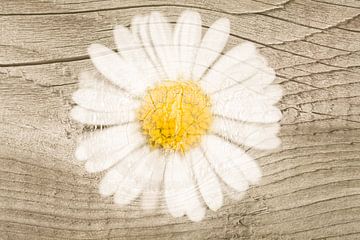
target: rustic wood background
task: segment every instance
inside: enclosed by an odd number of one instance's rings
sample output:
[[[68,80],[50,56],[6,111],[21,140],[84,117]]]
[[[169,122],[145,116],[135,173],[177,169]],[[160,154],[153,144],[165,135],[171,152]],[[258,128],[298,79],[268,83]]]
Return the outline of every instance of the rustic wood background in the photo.
[[[356,0],[171,0],[150,1],[136,0],[0,0],[0,7],[0,167],[0,239],[214,239],[360,239],[360,19],[360,1]],[[242,201],[227,200],[226,205],[216,213],[208,211],[206,219],[199,223],[191,223],[185,218],[175,219],[163,212],[145,213],[135,206],[123,209],[112,204],[112,199],[99,197],[97,186],[102,174],[87,174],[82,165],[74,160],[73,153],[77,137],[86,129],[69,119],[68,113],[73,104],[70,96],[77,87],[77,76],[80,70],[91,67],[86,51],[88,44],[98,42],[114,48],[112,29],[115,24],[129,25],[132,16],[154,10],[164,11],[173,22],[182,10],[190,8],[201,12],[205,29],[217,18],[225,16],[232,21],[232,34],[228,48],[245,40],[255,42],[277,72],[277,81],[284,87],[285,95],[279,105],[284,115],[281,133],[282,147],[272,152],[251,152],[261,164],[265,175],[260,186],[251,188]]]

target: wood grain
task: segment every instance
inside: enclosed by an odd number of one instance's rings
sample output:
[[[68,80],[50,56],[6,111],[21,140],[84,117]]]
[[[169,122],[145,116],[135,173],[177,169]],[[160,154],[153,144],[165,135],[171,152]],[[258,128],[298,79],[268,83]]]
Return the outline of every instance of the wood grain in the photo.
[[[120,1],[111,0],[99,1],[4,0],[0,2],[0,144],[0,231],[0,239],[214,239],[360,239],[360,233],[360,15],[360,2],[356,0],[248,0],[242,1],[196,0],[176,1],[171,0],[151,1],[130,0]],[[102,174],[87,174],[81,163],[75,161],[72,156],[77,137],[86,129],[69,119],[68,112],[73,105],[70,96],[77,87],[77,76],[80,71],[92,67],[85,50],[90,43],[98,42],[114,48],[112,29],[115,24],[129,25],[132,16],[154,10],[164,11],[173,23],[181,11],[191,7],[202,14],[205,29],[218,17],[228,17],[232,24],[232,34],[228,48],[245,40],[254,41],[276,70],[277,80],[286,92],[279,105],[283,113],[281,136],[284,145],[272,152],[249,151],[261,164],[265,175],[260,186],[251,188],[243,200],[235,201],[228,199],[224,207],[217,212],[208,211],[206,219],[200,223],[192,223],[184,218],[174,219],[163,211],[144,213],[137,205],[121,209],[113,205],[110,198],[103,199],[98,195],[97,186]]]

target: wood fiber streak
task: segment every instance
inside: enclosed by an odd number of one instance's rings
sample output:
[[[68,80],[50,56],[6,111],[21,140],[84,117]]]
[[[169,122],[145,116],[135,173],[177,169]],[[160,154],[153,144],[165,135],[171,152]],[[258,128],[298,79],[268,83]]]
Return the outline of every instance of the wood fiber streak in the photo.
[[[360,10],[360,2],[356,0],[250,0],[238,1],[204,0],[162,1],[68,0],[57,1],[47,0],[5,0],[0,2],[0,199],[0,239],[90,239],[94,240],[107,239],[296,239],[336,240],[360,239]],[[76,138],[86,129],[69,119],[68,113],[73,105],[71,95],[77,87],[79,71],[92,67],[85,48],[94,41],[115,48],[111,30],[115,24],[129,25],[132,16],[154,10],[164,11],[173,23],[181,11],[190,8],[202,13],[204,31],[218,17],[227,17],[232,21],[231,36],[227,49],[245,40],[254,42],[276,70],[278,83],[284,88],[284,96],[279,104],[284,116],[280,133],[283,143],[281,147],[271,152],[248,150],[262,165],[264,176],[259,186],[251,188],[242,201],[227,200],[224,207],[217,212],[208,211],[205,219],[199,223],[193,223],[184,218],[174,219],[163,210],[145,214],[138,205],[120,209],[112,204],[112,199],[99,197],[97,186],[103,174],[87,174],[81,164],[73,159]]]

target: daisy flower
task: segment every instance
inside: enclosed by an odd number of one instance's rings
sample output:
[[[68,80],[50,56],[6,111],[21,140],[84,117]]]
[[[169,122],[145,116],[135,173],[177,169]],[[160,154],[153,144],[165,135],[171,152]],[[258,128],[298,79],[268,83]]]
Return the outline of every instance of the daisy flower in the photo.
[[[201,18],[198,12],[184,11],[179,18],[174,28],[160,12],[154,12],[145,16],[134,16],[130,29],[120,26],[113,29],[117,52],[99,44],[93,44],[87,49],[97,72],[83,72],[80,76],[80,87],[73,95],[73,100],[78,104],[71,110],[71,117],[80,123],[106,127],[82,139],[76,149],[75,156],[78,160],[86,161],[85,167],[88,172],[97,172],[107,170],[100,183],[99,190],[104,197],[114,195],[114,202],[121,206],[129,204],[138,198],[144,210],[157,208],[160,200],[164,200],[170,214],[175,217],[187,216],[191,221],[200,221],[204,216],[207,207],[216,212],[223,204],[223,185],[235,192],[244,192],[253,184],[257,184],[261,178],[261,171],[255,160],[245,152],[244,148],[271,149],[275,148],[281,143],[277,135],[282,112],[275,106],[282,94],[281,87],[272,83],[276,75],[252,43],[247,42],[237,45],[222,55],[229,36],[230,24],[227,18],[220,18],[212,24],[203,36]]]

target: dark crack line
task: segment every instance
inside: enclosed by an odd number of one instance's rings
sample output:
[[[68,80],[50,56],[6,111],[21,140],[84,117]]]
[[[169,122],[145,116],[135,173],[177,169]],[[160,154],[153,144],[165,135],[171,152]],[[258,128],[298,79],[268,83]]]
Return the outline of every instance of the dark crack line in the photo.
[[[357,7],[341,4],[334,3],[319,1],[321,0],[311,0],[311,1],[320,3],[329,5],[338,6],[349,8],[358,9],[360,9],[359,7]]]

